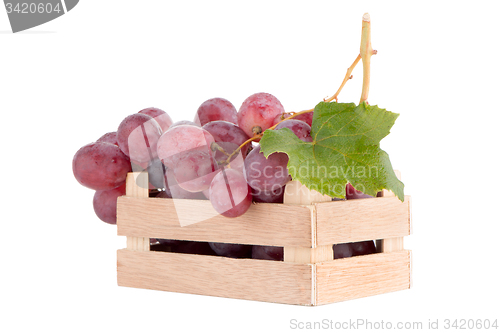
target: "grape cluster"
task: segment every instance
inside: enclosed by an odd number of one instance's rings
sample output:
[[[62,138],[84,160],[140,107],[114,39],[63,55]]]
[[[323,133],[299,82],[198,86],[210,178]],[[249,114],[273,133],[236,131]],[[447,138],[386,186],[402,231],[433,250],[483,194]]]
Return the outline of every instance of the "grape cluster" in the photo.
[[[247,98],[238,111],[228,99],[212,98],[201,104],[195,115],[194,121],[183,120],[175,123],[165,111],[157,108],[147,108],[126,117],[119,125],[117,131],[105,134],[95,142],[82,147],[75,155],[73,161],[73,172],[79,183],[96,191],[94,198],[94,209],[99,218],[110,224],[116,224],[116,201],[118,196],[124,195],[126,175],[130,172],[148,172],[150,189],[158,189],[155,193],[158,197],[180,199],[208,199],[219,214],[229,217],[237,217],[245,213],[253,202],[283,203],[284,186],[290,179],[287,168],[288,156],[282,153],[274,153],[266,159],[258,146],[252,146],[252,138],[280,121],[285,112],[283,106],[276,97],[267,93],[256,93]],[[304,141],[311,141],[310,125],[300,120],[287,120],[280,123],[279,128],[288,127]]]
[[[265,158],[257,142],[262,132],[275,125],[275,129],[288,128],[302,141],[311,142],[312,113],[302,114],[292,119],[286,119],[289,115],[275,96],[267,93],[257,93],[248,97],[242,104],[238,112],[228,100],[221,98],[211,98],[200,105],[193,121],[182,120],[174,123],[166,112],[157,108],[144,109],[123,119],[116,132],[106,133],[96,141],[79,149],[73,158],[73,173],[79,183],[96,191],[93,202],[95,213],[104,222],[116,225],[116,212],[117,198],[125,194],[125,184],[127,172],[148,172],[150,194],[160,198],[210,200],[215,210],[221,215],[234,218],[243,215],[254,202],[283,203],[286,183],[292,179],[287,169],[288,157],[285,153],[274,153]],[[255,247],[236,244],[211,243],[202,248],[216,254],[231,257],[251,257],[259,259],[283,260],[283,249],[265,246]],[[359,199],[367,196],[347,184],[347,199]],[[200,245],[170,241],[172,247],[198,248]],[[348,256],[339,251],[339,255]]]

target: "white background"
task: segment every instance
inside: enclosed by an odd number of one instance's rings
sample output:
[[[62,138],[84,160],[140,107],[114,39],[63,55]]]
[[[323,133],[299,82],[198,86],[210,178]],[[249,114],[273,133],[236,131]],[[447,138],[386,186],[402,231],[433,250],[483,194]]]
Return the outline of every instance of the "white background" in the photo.
[[[6,12],[0,8],[0,67],[1,171],[2,179],[0,239],[0,332],[52,331],[147,332],[247,331],[280,332],[290,331],[290,320],[306,321],[364,319],[372,321],[422,321],[427,328],[428,320],[463,319],[498,319],[499,278],[498,147],[499,127],[498,2],[419,2],[246,1],[94,1],[82,0],[71,12],[49,23],[19,34],[11,34]],[[372,18],[372,45],[379,53],[372,58],[372,78],[369,102],[401,114],[382,146],[390,155],[394,167],[402,171],[407,193],[413,197],[414,234],[406,239],[406,247],[413,250],[414,287],[410,290],[312,308],[117,287],[116,278],[116,250],[125,246],[125,238],[116,236],[116,227],[101,222],[92,211],[93,191],[79,185],[72,175],[71,158],[80,147],[115,129],[123,118],[148,106],[163,108],[175,120],[192,119],[197,108],[206,99],[218,96],[229,99],[238,108],[246,97],[261,90],[276,95],[289,112],[310,108],[323,98],[334,93],[359,50],[362,13],[369,12]],[[361,90],[361,65],[340,95],[340,102],[358,102]]]

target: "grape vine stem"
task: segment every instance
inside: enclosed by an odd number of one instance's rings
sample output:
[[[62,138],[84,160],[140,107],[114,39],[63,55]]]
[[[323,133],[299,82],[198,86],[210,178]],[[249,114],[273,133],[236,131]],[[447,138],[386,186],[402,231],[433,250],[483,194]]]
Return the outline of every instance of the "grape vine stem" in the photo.
[[[341,85],[335,94],[331,97],[327,99],[324,99],[324,102],[330,102],[334,100],[337,102],[338,102],[338,96],[346,83],[350,79],[352,79],[352,75],[351,74],[354,69],[358,63],[362,58],[361,59],[361,55],[358,55],[353,63],[348,69],[343,81]]]
[[[368,13],[364,13],[362,20],[362,30],[360,50],[360,55],[362,60],[363,66],[363,79],[362,92],[361,96],[360,103],[367,102],[369,92],[370,78],[370,68],[371,56],[377,53],[377,51],[373,50],[371,43],[371,23],[370,16]]]
[[[349,68],[340,86],[335,94],[329,98],[322,100],[325,102],[331,102],[334,100],[338,103],[338,96],[347,82],[352,78],[352,72],[361,59],[362,60],[363,66],[363,83],[360,103],[367,102],[370,82],[370,64],[371,56],[377,54],[377,51],[372,49],[371,40],[371,22],[369,13],[364,13],[362,20],[362,32],[360,49],[360,53]],[[230,154],[225,153],[228,157],[224,164],[228,164],[230,161],[243,147],[251,142],[258,140],[263,137],[263,132],[255,135],[244,142],[234,151]],[[313,112],[314,108],[298,112],[291,112],[293,113],[268,129],[272,130],[275,129],[280,123],[286,120],[292,119],[302,114]]]

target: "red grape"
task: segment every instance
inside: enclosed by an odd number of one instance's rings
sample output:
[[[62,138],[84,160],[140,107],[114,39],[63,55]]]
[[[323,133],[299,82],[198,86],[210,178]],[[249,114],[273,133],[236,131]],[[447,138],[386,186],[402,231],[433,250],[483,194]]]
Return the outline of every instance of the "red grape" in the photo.
[[[168,239],[156,239],[158,243],[163,245],[174,246],[179,244],[183,241],[180,240]]]
[[[305,122],[310,126],[312,127],[313,115],[314,112],[312,111],[307,113],[301,114],[291,119],[293,119],[300,120]],[[273,122],[273,126],[274,125],[278,123],[286,118],[290,117],[293,114],[291,113],[284,113],[277,116],[276,117]]]
[[[137,112],[139,113],[147,115],[151,117],[156,120],[163,132],[167,131],[170,126],[171,126],[173,122],[169,115],[164,111],[160,109],[152,107],[141,110],[141,111]]]
[[[203,126],[203,129],[207,130],[213,137],[216,143],[220,146],[229,154],[233,153],[239,146],[249,139],[248,135],[244,132],[241,128],[234,124],[226,121],[213,121]],[[218,162],[226,160],[228,157],[219,151],[216,151],[215,157]],[[248,150],[251,145],[251,142],[241,148],[241,153],[244,159],[246,157]]]
[[[252,202],[252,198],[250,189],[242,173],[232,169],[222,169],[213,179],[210,188],[209,196],[214,209],[220,214],[227,217],[237,217],[243,215],[249,208]]]
[[[110,224],[116,224],[117,208],[117,198],[126,194],[126,185],[124,184],[119,187],[114,189],[101,191],[96,191],[94,195],[93,202],[94,211],[99,218],[103,221]]]
[[[353,252],[353,256],[364,255],[373,254],[377,252],[376,249],[373,239],[368,241],[357,242],[351,243],[351,247]]]
[[[283,247],[269,246],[264,246],[254,245],[252,249],[252,258],[255,259],[271,260],[278,261],[283,261],[284,255],[284,251]]]
[[[353,256],[353,252],[350,243],[344,243],[342,244],[337,244],[333,245],[334,257],[334,259],[348,258]]]
[[[376,248],[374,242],[371,240],[365,241],[349,243],[337,244],[333,246],[334,254],[334,259],[346,258],[356,256],[362,255],[366,255],[376,253]]]
[[[276,117],[284,112],[284,108],[277,98],[270,94],[266,93],[256,93],[247,98],[243,103],[238,112],[238,125],[250,138],[264,131],[273,125],[273,122]]]
[[[311,131],[311,127],[306,123],[300,120],[293,119],[289,119],[282,122],[278,124],[275,128],[275,130],[278,130],[282,128],[288,128],[301,140],[307,142],[312,142],[313,140],[310,133]]]
[[[118,146],[117,137],[117,132],[109,132],[100,137],[97,141],[98,142],[105,142],[113,144]]]
[[[198,127],[202,127],[200,125],[194,122],[186,120],[182,120],[177,122],[176,122],[171,125],[170,128],[183,125],[189,125]]]
[[[173,168],[176,162],[184,153],[194,149],[206,152],[211,152],[211,144],[216,141],[209,132],[199,127],[188,125],[181,125],[177,126],[171,126],[171,128],[161,136],[158,142],[158,156],[167,167]]]
[[[361,191],[356,190],[349,182],[346,186],[346,199],[350,200],[351,199],[358,199],[369,198],[373,198],[373,196],[365,194]]]
[[[285,190],[285,186],[284,186],[275,190],[267,191],[262,191],[264,190],[259,191],[252,188],[252,191],[253,201],[257,202],[270,203],[283,203],[284,199]]]
[[[237,112],[235,108],[232,103],[225,99],[221,98],[213,98],[208,100],[201,104],[197,111],[194,121],[197,125],[203,126],[208,123],[214,121],[225,121],[237,124],[238,121],[237,116]]]
[[[87,145],[78,150],[73,159],[72,163],[74,176],[80,184],[94,190],[109,190],[117,187],[125,183],[126,179],[127,173],[132,171],[129,158],[122,152],[118,146],[109,143],[101,142],[96,142]]]
[[[117,135],[118,144],[121,149],[132,161],[143,162],[148,162],[157,157],[157,143],[162,133],[161,128],[155,120],[149,116],[144,114],[136,113],[125,118],[120,124],[118,128]]]
[[[166,192],[165,190],[167,196],[169,192],[171,198],[176,199],[199,199],[204,200],[206,199],[202,192],[190,192],[185,190],[179,186],[175,177],[172,169],[167,168],[166,173],[166,185],[167,183]]]
[[[212,180],[219,171],[218,165],[213,156],[212,152],[208,152],[196,150],[192,150],[184,153],[180,157],[175,163],[173,169],[173,173],[180,187],[181,187],[185,190],[192,192],[200,192],[209,188]]]
[[[172,245],[171,246],[172,252],[179,253],[193,254],[202,255],[215,255],[214,251],[212,250],[207,242],[189,241],[179,241]]]
[[[170,192],[171,191],[159,191],[156,195],[155,197],[158,198],[172,198]]]
[[[211,248],[217,255],[226,257],[235,258],[251,258],[252,245],[237,244],[221,243],[216,243],[210,242],[208,243]]]
[[[283,186],[291,179],[287,169],[288,155],[284,153],[273,153],[266,159],[260,149],[260,145],[251,151],[245,160],[245,166],[246,178],[249,185],[256,190],[263,191],[276,191]]]

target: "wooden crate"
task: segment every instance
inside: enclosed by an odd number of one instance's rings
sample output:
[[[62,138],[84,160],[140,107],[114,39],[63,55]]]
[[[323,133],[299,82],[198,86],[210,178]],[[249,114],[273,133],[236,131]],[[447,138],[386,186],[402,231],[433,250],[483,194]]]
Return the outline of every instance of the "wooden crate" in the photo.
[[[127,177],[127,195],[118,198],[117,215],[118,235],[127,237],[127,248],[118,250],[117,261],[118,285],[130,287],[299,305],[320,305],[411,288],[411,251],[403,249],[403,237],[411,233],[410,197],[406,196],[404,202],[400,202],[391,192],[384,191],[383,197],[344,201],[335,201],[314,191],[309,191],[298,182],[290,182],[286,189],[295,189],[294,195],[285,195],[285,204],[254,203],[242,217],[228,218],[215,214],[209,201],[153,198],[148,198],[147,180],[132,173]],[[235,259],[223,257],[150,251],[149,238],[155,238],[278,246],[284,247],[284,261],[274,261],[251,259]],[[375,239],[379,253],[369,255],[333,260],[333,244],[362,241]],[[182,227],[176,211],[182,211]]]

